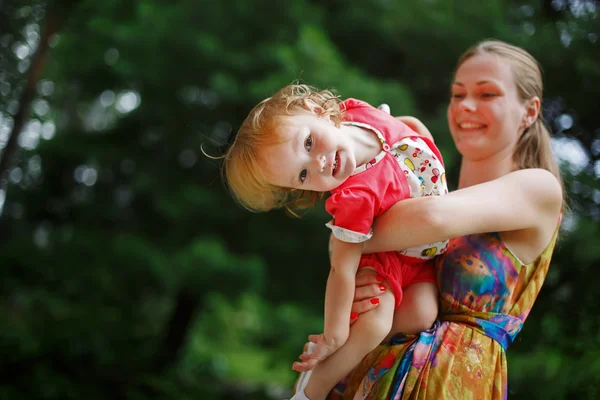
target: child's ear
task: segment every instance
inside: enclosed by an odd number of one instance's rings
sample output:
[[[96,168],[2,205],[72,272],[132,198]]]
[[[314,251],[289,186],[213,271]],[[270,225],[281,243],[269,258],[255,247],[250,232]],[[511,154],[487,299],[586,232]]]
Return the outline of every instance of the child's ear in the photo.
[[[319,115],[323,114],[323,108],[318,105],[313,101],[309,99],[305,99],[304,101],[304,105],[307,110]]]
[[[325,114],[324,109],[313,101],[309,99],[305,99],[304,101],[304,105],[307,110],[315,114],[317,117],[321,118],[325,118],[326,120],[330,120],[330,116],[329,114]]]

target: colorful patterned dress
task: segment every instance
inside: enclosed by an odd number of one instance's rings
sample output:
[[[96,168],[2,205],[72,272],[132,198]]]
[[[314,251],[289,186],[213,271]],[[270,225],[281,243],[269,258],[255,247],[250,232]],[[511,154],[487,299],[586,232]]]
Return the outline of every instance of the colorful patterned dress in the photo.
[[[437,267],[440,296],[440,317],[432,329],[417,336],[396,335],[391,346],[380,346],[366,357],[360,365],[328,396],[328,400],[349,399],[389,400],[412,399],[507,399],[507,365],[505,352],[521,329],[541,288],[547,273],[558,231],[558,227],[552,240],[537,260],[529,264],[523,264],[505,245],[497,233],[471,235],[451,240],[447,253],[439,257]]]

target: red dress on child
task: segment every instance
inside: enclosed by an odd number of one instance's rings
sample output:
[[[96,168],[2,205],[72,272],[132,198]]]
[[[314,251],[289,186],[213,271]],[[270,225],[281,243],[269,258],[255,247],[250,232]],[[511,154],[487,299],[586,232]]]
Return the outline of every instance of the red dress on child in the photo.
[[[444,194],[448,192],[445,177],[445,172],[440,152],[432,141],[414,132],[405,124],[383,111],[379,110],[360,100],[348,99],[341,104],[344,114],[344,124],[351,124],[373,132],[381,142],[382,150],[373,160],[357,168],[349,178],[331,192],[331,196],[326,200],[326,210],[334,217],[327,225],[339,240],[356,243],[368,240],[372,235],[372,225],[375,217],[380,215],[397,202],[409,198]],[[447,246],[447,241],[398,251],[370,254],[361,256],[359,267],[372,267],[391,284],[395,297],[395,307],[399,306],[402,300],[403,288],[418,282],[426,282],[437,283],[432,258],[444,252]],[[418,227],[406,227],[406,229],[418,229]]]

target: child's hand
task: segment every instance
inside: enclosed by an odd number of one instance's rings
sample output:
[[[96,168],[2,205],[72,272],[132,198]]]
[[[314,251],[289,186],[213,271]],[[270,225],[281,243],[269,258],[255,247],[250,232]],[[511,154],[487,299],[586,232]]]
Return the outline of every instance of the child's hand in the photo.
[[[404,123],[408,126],[414,131],[420,135],[428,138],[434,142],[434,139],[432,135],[428,129],[421,121],[414,117],[408,116],[398,116],[397,119]]]
[[[336,351],[340,346],[327,341],[323,333],[319,335],[309,335],[309,341],[315,343],[311,352],[303,353],[299,357],[302,361],[293,363],[292,369],[299,372],[303,372],[311,370],[315,367],[317,363],[325,359]]]
[[[416,118],[409,116],[400,116],[396,118],[407,125],[413,130],[420,135],[428,138],[433,141],[434,140],[432,135],[428,129],[421,121]],[[391,114],[390,106],[384,103],[378,106],[377,108],[387,113],[387,114]]]

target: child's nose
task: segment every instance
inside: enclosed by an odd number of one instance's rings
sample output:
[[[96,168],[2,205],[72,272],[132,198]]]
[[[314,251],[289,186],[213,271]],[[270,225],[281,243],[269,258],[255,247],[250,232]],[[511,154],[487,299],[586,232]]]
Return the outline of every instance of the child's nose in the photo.
[[[326,163],[326,159],[325,155],[317,155],[315,158],[315,165],[319,172],[323,172]]]

